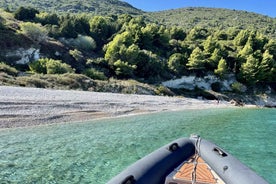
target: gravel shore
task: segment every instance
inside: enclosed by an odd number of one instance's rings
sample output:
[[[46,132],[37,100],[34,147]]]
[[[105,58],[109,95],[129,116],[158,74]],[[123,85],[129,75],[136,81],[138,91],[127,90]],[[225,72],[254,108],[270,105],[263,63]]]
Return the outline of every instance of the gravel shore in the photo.
[[[219,104],[215,101],[210,101],[179,97],[166,97],[160,96],[140,95],[126,94],[104,93],[79,91],[63,90],[56,90],[31,88],[0,86],[0,128],[5,128],[30,126],[66,122],[74,122],[90,120],[101,118],[106,118],[143,113],[180,110],[189,109],[218,108],[232,106],[228,103],[224,102]]]

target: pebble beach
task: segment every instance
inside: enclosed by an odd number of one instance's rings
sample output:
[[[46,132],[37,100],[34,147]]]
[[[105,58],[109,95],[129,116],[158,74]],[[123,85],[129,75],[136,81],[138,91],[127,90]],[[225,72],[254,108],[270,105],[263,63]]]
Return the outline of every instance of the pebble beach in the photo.
[[[92,92],[84,91],[62,90],[16,87],[4,86],[0,86],[0,128],[6,128],[32,126],[57,123],[74,122],[79,122],[103,118],[110,118],[145,113],[149,113],[167,111],[172,111],[190,109],[217,108],[223,108],[233,106],[227,102],[218,102],[214,100],[205,100],[180,97],[154,96],[148,95],[125,94]]]

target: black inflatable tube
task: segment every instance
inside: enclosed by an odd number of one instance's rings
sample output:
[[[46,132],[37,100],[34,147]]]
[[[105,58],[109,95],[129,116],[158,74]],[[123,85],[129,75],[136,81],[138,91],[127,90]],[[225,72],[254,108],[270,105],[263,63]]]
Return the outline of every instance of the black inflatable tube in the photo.
[[[200,155],[208,164],[221,178],[225,183],[230,184],[268,184],[268,182],[254,172],[248,167],[242,163],[237,159],[230,154],[225,151],[217,146],[217,145],[213,143],[203,139],[201,139],[200,143],[199,152],[200,150]],[[196,139],[195,138],[194,141],[194,145],[196,141]]]
[[[110,180],[107,184],[160,184],[165,183],[166,176],[167,176],[184,161],[186,160],[194,154],[196,148],[203,159],[220,177],[226,184],[268,184],[268,182],[254,172],[234,157],[213,143],[198,137],[192,137],[190,138],[181,138],[174,141],[162,147],[141,159],[136,162],[123,171],[119,174]]]
[[[171,143],[164,146],[155,151],[134,163],[122,172],[109,181],[107,184],[156,184],[165,183],[165,179],[167,175],[183,161],[187,159],[195,153],[194,145],[190,139],[184,138],[176,140]]]

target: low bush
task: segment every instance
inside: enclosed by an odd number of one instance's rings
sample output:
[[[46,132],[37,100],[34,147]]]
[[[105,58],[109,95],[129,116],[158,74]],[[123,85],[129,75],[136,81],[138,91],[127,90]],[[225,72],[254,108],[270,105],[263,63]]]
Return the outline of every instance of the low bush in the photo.
[[[21,7],[17,9],[14,13],[14,17],[19,20],[33,20],[35,18],[36,14],[40,13],[39,12],[39,11],[33,8],[29,7],[30,8]]]
[[[46,74],[47,72],[46,64],[48,60],[46,59],[39,59],[39,60],[32,62],[29,64],[29,69],[32,71],[30,72],[41,74]]]
[[[21,86],[28,87],[47,88],[51,85],[47,81],[40,79],[39,76],[35,75],[33,76],[26,76],[18,77],[16,83]]]
[[[40,24],[28,22],[22,22],[21,24],[20,22],[21,33],[28,37],[34,41],[41,42],[46,40],[48,33],[47,29],[45,28]]]
[[[174,96],[175,94],[168,88],[164,86],[161,85],[157,87],[155,91],[157,95],[168,96]]]
[[[247,90],[246,86],[239,82],[234,82],[231,86],[232,90],[237,93],[241,93],[246,91]]]
[[[102,80],[107,80],[107,78],[104,73],[93,68],[88,68],[90,69],[86,69],[83,73],[85,75],[91,78],[91,79]]]
[[[58,75],[57,78],[57,82],[56,80],[57,86],[63,86],[63,88],[68,89],[77,89],[88,90],[89,87],[91,87],[92,83],[91,79],[87,77],[84,75],[72,73],[65,73],[67,74]]]
[[[40,74],[59,74],[70,73],[74,73],[74,69],[69,65],[65,63],[63,63],[59,60],[50,59],[46,58],[42,59],[40,59],[29,64],[29,67],[32,72]]]
[[[7,75],[17,76],[19,72],[18,71],[17,69],[6,64],[2,62],[0,62],[0,72],[3,72],[9,74]]]
[[[74,47],[80,50],[92,51],[96,49],[97,46],[95,41],[92,37],[88,36],[78,35],[77,38],[72,38],[68,39],[64,38],[60,38],[60,40],[61,42]]]
[[[62,74],[58,75],[54,74],[45,74],[47,75],[41,74],[37,74],[29,76],[25,76],[17,77],[16,81],[16,85],[24,86],[29,87],[48,88],[61,89],[75,89],[88,90],[93,84],[92,80],[89,78],[85,76],[80,74],[66,73],[67,74]]]
[[[59,60],[55,60],[51,59],[47,61],[46,66],[47,70],[47,74],[56,74],[73,73],[74,71],[74,69],[69,65],[65,63],[63,63]]]

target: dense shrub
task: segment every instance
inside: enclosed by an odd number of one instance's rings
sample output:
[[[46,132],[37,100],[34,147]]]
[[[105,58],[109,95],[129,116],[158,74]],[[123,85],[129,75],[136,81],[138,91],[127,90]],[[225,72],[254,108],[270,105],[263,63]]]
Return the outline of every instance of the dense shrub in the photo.
[[[75,30],[75,26],[73,20],[68,19],[64,19],[60,25],[60,31],[59,29],[60,35],[60,37],[71,38],[76,38],[78,35],[77,31]]]
[[[32,39],[34,41],[40,42],[46,40],[48,33],[47,29],[42,26],[39,24],[28,22],[22,22],[24,23],[20,23],[21,33]]]
[[[47,73],[46,62],[47,64],[47,59],[39,59],[39,60],[32,62],[29,64],[29,67],[32,72],[41,74],[45,74]]]
[[[81,49],[85,50],[90,51],[94,50],[96,47],[96,43],[92,37],[88,36],[78,35],[78,37],[74,40],[73,45],[78,48]]]
[[[104,73],[97,70],[93,68],[88,68],[90,69],[86,69],[83,74],[91,78],[92,79],[102,80],[106,80],[107,78]]]
[[[58,25],[59,19],[58,15],[54,13],[55,14],[51,14],[44,12],[42,13],[36,14],[36,21],[40,22],[43,25],[49,24],[54,25]]]
[[[245,92],[246,90],[246,86],[245,86],[239,82],[234,82],[231,86],[232,90],[237,93]]]
[[[77,38],[68,38],[70,39],[62,38],[60,40],[61,42],[67,45],[75,47],[76,49],[89,51],[93,51],[96,47],[96,43],[92,37],[88,36],[78,35]]]
[[[21,20],[33,20],[35,17],[38,12],[39,14],[39,11],[33,8],[29,8],[21,7],[15,11],[14,15],[16,19]]]
[[[176,53],[174,54],[169,57],[168,64],[169,69],[176,73],[177,74],[184,74],[186,62],[188,61],[186,61],[187,59],[183,56],[185,55],[178,53]]]
[[[40,59],[36,61],[29,64],[29,67],[31,71],[35,73],[46,74],[60,74],[69,73],[73,73],[74,71],[71,66],[65,63],[63,63],[59,60],[57,60],[45,58],[46,59]]]
[[[69,73],[73,73],[74,71],[71,66],[65,63],[63,63],[59,60],[55,60],[51,59],[46,63],[47,73],[48,74],[60,74]]]

